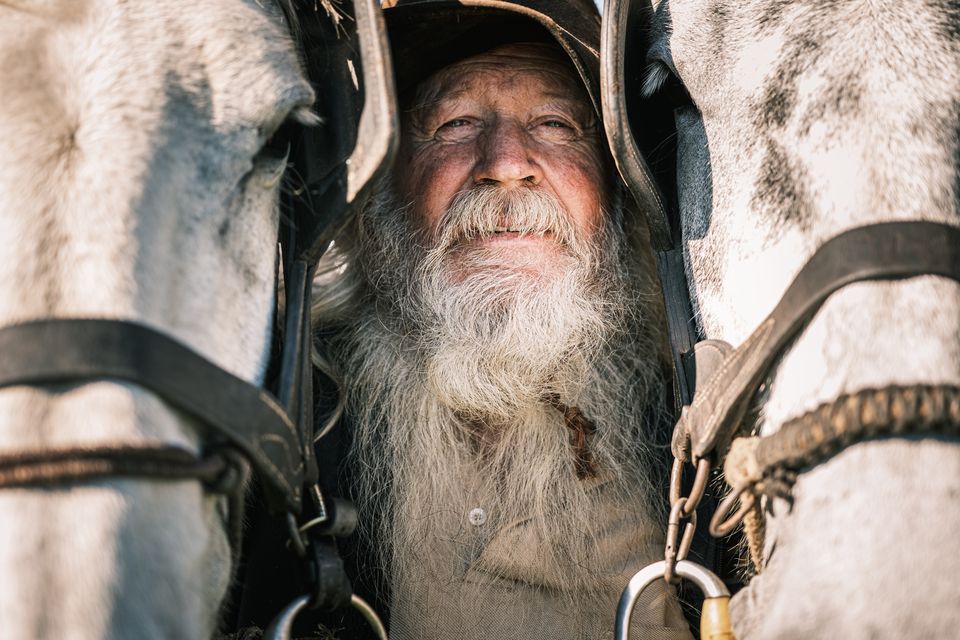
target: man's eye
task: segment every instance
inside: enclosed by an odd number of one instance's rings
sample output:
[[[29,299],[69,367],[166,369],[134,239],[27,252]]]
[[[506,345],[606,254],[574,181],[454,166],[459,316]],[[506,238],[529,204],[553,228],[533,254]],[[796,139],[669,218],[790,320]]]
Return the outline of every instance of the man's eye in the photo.
[[[546,118],[535,123],[534,127],[531,131],[535,135],[551,141],[567,141],[575,139],[579,136],[579,129],[573,123],[568,120],[559,118]]]
[[[448,128],[446,129],[458,128],[466,126],[470,124],[470,121],[465,118],[456,118],[446,122],[440,126],[440,129]]]
[[[446,121],[437,128],[435,132],[435,139],[448,142],[459,142],[473,139],[479,131],[477,119],[469,117],[452,118]]]

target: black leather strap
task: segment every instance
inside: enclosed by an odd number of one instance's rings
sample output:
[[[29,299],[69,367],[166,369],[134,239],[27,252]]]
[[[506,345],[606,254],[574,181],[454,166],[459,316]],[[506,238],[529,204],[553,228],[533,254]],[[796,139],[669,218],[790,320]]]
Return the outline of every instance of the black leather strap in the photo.
[[[758,387],[788,343],[819,309],[830,295],[848,284],[871,280],[893,280],[925,275],[941,276],[960,282],[960,228],[939,223],[915,221],[883,223],[852,229],[829,240],[818,250],[795,278],[774,310],[742,345],[735,349],[704,388],[697,390],[692,405],[685,410],[674,432],[674,452],[682,451],[685,439],[689,438],[694,459],[725,451]]]
[[[607,141],[618,169],[633,197],[640,212],[646,217],[651,243],[656,255],[658,274],[662,285],[673,363],[675,404],[677,410],[690,403],[693,391],[691,382],[692,372],[685,362],[697,338],[692,322],[693,316],[685,274],[679,227],[675,217],[670,218],[668,207],[637,144],[630,119],[630,100],[639,100],[639,89],[642,79],[635,73],[628,77],[627,61],[643,59],[642,38],[626,38],[623,34],[641,32],[648,24],[650,8],[643,3],[620,0],[607,0],[602,28],[600,60],[603,119]]]
[[[696,333],[693,324],[693,314],[686,280],[682,253],[680,249],[673,249],[666,251],[656,251],[657,267],[663,293],[674,375],[674,394],[675,408],[679,416],[681,408],[691,403],[694,394],[695,368],[690,361],[696,340]]]
[[[164,400],[197,418],[202,429],[208,429],[245,453],[265,481],[269,502],[279,509],[298,510],[304,468],[297,430],[285,411],[271,394],[227,372],[177,341],[149,327],[128,321],[95,319],[55,319],[31,322],[0,329],[0,388],[9,386],[80,382],[96,379],[118,379],[134,383],[155,393]]]

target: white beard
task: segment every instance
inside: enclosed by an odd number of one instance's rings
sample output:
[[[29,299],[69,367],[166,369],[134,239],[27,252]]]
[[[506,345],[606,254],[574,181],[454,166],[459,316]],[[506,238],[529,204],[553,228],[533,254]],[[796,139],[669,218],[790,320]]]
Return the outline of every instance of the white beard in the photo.
[[[426,239],[408,227],[406,210],[385,191],[357,222],[355,245],[338,241],[339,260],[346,258],[347,272],[337,272],[349,293],[346,305],[332,290],[320,291],[320,322],[332,336],[326,348],[343,378],[353,429],[353,467],[363,530],[394,585],[407,580],[454,581],[462,577],[489,540],[503,525],[529,518],[540,542],[534,562],[554,568],[559,583],[550,585],[586,601],[601,586],[589,563],[598,536],[594,487],[604,482],[607,509],[614,507],[641,514],[641,538],[659,539],[662,529],[651,515],[659,510],[650,448],[661,408],[660,333],[646,312],[657,305],[649,269],[630,249],[617,212],[589,244],[578,240],[559,204],[540,193],[476,189],[459,197],[443,220],[437,239]],[[496,250],[457,251],[459,241],[493,228],[505,211],[533,229],[548,228],[564,248],[557,260],[535,273],[508,264]],[[560,412],[545,400],[551,396],[579,409],[597,428],[587,444],[596,478],[577,477],[569,431]],[[482,528],[466,525],[468,513],[481,504],[487,521]],[[323,299],[337,302],[324,311]]]

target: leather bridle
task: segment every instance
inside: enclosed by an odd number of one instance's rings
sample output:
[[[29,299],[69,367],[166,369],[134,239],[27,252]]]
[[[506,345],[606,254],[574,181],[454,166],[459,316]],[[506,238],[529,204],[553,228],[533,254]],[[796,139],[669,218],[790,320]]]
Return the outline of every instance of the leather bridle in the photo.
[[[49,319],[0,328],[0,388],[18,385],[77,384],[106,379],[126,381],[150,391],[176,408],[196,418],[204,436],[200,458],[178,446],[122,442],[97,446],[0,453],[0,488],[47,487],[114,476],[163,479],[197,479],[214,491],[236,497],[244,490],[248,464],[261,478],[271,510],[300,512],[303,487],[318,477],[311,447],[306,446],[311,428],[309,386],[303,391],[305,358],[303,331],[285,336],[283,352],[290,355],[276,394],[235,377],[175,339],[145,325],[123,320],[89,319]],[[236,538],[241,510],[231,510],[231,536]],[[296,302],[296,294],[288,296],[288,311]]]
[[[793,280],[775,308],[738,348],[713,340],[698,340],[685,275],[677,212],[671,212],[658,191],[631,132],[627,99],[631,96],[624,70],[629,52],[623,43],[624,34],[638,32],[648,18],[640,2],[612,0],[605,18],[602,59],[608,139],[619,167],[634,191],[644,193],[642,208],[647,217],[663,290],[675,376],[675,389],[680,416],[673,435],[673,452],[679,459],[696,464],[703,459],[721,462],[759,388],[790,343],[798,335],[831,294],[848,285],[863,281],[899,280],[928,274],[960,281],[960,227],[925,221],[886,222],[850,229],[822,244]]]
[[[316,107],[337,126],[293,131],[288,140],[298,182],[289,191],[278,240],[282,288],[277,297],[282,303],[273,332],[281,338],[273,356],[278,372],[275,383],[264,389],[235,376],[162,331],[130,320],[85,318],[46,319],[0,328],[0,388],[22,385],[81,384],[99,380],[123,381],[145,389],[194,419],[202,434],[199,456],[177,445],[119,442],[90,447],[0,452],[0,488],[54,487],[101,478],[127,477],[161,480],[199,480],[210,491],[231,496],[230,529],[234,553],[238,553],[244,491],[251,467],[259,480],[267,509],[289,522],[293,544],[313,566],[314,588],[301,604],[341,605],[352,597],[334,546],[324,541],[351,529],[349,508],[338,520],[319,488],[313,417],[310,305],[312,279],[318,260],[334,235],[365,200],[393,157],[398,127],[389,51],[377,0],[354,0],[352,7],[322,3],[326,16],[305,7],[299,29],[308,71],[321,104]],[[275,628],[264,637],[284,638],[284,628]],[[353,603],[369,618],[362,601]]]

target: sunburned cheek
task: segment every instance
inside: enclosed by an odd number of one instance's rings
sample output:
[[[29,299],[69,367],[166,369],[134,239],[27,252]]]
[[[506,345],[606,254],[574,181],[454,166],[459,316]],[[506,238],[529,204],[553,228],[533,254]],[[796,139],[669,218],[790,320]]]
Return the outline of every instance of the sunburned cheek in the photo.
[[[591,231],[598,226],[601,208],[604,203],[601,191],[603,181],[600,171],[601,164],[598,158],[592,160],[585,158],[575,162],[557,162],[554,176],[555,190],[574,219],[575,224],[583,231]]]
[[[452,149],[433,149],[410,157],[405,172],[407,177],[400,185],[403,192],[413,202],[420,218],[418,222],[428,229],[433,229],[442,214],[447,208],[456,194],[465,188],[469,174],[469,163],[464,161],[462,154],[454,153]]]

